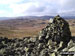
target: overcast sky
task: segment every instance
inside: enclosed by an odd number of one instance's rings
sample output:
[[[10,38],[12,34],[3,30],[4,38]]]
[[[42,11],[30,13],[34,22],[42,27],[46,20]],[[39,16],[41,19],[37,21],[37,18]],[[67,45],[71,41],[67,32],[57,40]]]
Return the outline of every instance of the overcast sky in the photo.
[[[75,13],[75,0],[0,0],[0,17],[9,17],[22,16],[37,16],[50,15],[58,15],[56,14],[64,15],[68,15],[72,16],[73,15],[74,17]]]

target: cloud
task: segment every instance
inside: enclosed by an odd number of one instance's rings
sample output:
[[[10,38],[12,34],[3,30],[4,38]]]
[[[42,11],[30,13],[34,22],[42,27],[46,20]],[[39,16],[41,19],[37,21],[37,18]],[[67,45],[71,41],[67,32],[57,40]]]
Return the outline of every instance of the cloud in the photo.
[[[40,15],[38,16],[45,15],[55,15],[59,14],[64,15],[75,15],[75,9],[74,4],[75,6],[75,1],[73,0],[0,0],[0,15],[3,16],[11,16],[9,17],[14,16],[35,16]]]
[[[60,3],[61,6],[59,11],[58,12],[59,14],[64,15],[75,16],[75,5],[74,7],[75,3],[75,0],[61,0]]]
[[[0,4],[12,4],[22,2],[24,0],[0,0]]]
[[[42,8],[38,7],[38,4],[37,3],[29,2],[28,3],[16,4],[13,5],[12,3],[9,7],[10,7],[11,10],[12,8],[12,13],[18,15],[30,13],[32,12],[32,13],[37,11],[41,11]]]

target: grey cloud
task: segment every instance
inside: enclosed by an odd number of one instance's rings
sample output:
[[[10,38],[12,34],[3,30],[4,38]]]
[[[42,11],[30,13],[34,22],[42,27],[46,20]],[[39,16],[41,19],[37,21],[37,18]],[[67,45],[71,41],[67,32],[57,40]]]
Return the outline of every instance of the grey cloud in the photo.
[[[75,6],[74,5],[75,5],[75,0],[63,0],[63,1],[62,0],[53,0],[53,1],[52,0],[51,1],[48,1],[48,0],[47,1],[46,0],[41,0],[41,1],[40,0],[34,0],[34,2],[38,2],[39,3],[39,6],[37,7],[35,5],[30,7],[26,12],[23,12],[26,13],[27,15],[56,15],[56,14],[61,14],[61,15],[75,15]],[[62,1],[61,3],[60,1]],[[33,0],[32,0],[33,1]],[[63,12],[64,11],[64,12]]]
[[[29,12],[34,12],[32,13],[36,12],[34,13],[39,12],[43,12],[45,9],[45,7],[31,7],[26,11]]]

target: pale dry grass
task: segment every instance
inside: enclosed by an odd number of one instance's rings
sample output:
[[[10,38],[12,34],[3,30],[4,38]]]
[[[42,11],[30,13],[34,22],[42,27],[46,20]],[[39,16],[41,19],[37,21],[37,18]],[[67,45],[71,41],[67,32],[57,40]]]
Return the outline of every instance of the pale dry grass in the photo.
[[[72,36],[75,36],[75,26],[70,26],[70,31],[71,29]]]
[[[32,23],[34,22],[27,23],[29,24],[24,24],[23,26],[23,24],[19,26],[15,26],[18,28],[16,29],[12,29],[6,28],[4,25],[4,28],[1,28],[0,26],[0,36],[4,37],[13,38],[18,38],[27,37],[31,36],[32,37],[38,34],[41,29],[42,29],[47,25],[48,21],[49,20],[42,21],[44,20],[36,20],[36,22]],[[72,36],[75,36],[75,26],[70,26],[70,31],[71,29]],[[70,20],[68,21],[70,25],[74,24],[71,22],[70,21]],[[41,22],[46,22],[46,24],[40,24],[38,23],[43,23]],[[32,25],[35,24],[35,26]],[[74,21],[74,20],[73,19],[73,21]]]

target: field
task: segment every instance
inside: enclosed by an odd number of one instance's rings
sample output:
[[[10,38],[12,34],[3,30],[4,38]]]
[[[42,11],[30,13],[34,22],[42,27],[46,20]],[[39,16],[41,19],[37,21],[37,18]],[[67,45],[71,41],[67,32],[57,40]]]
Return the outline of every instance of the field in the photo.
[[[47,25],[48,21],[49,20],[43,19],[30,19],[32,20],[28,19],[16,19],[14,20],[6,20],[0,21],[0,36],[2,37],[15,38],[29,37],[29,36],[33,37],[37,35],[41,29],[45,27]],[[71,19],[67,20],[69,22],[71,33],[72,31],[72,36],[75,36],[75,19]]]
[[[69,19],[71,20],[67,20],[70,26],[70,31],[71,29],[72,36],[75,36],[75,19]]]

